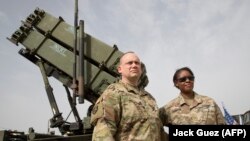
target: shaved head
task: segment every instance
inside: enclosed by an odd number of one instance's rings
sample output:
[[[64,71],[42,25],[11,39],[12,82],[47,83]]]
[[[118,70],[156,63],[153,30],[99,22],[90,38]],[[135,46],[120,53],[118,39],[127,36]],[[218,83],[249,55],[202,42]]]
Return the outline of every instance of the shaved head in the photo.
[[[120,63],[118,67],[118,71],[121,75],[121,78],[123,82],[128,83],[133,85],[137,85],[139,79],[142,73],[141,67],[141,63],[139,58],[135,53],[130,51],[123,54],[120,59]]]

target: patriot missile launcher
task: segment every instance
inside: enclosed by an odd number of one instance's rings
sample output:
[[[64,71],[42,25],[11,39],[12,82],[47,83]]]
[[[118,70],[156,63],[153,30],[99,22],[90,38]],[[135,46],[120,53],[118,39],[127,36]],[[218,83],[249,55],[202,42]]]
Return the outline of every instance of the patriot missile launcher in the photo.
[[[21,45],[22,47],[18,53],[28,60],[40,69],[47,95],[53,115],[53,116],[50,120],[50,128],[58,128],[61,134],[62,135],[57,135],[50,133],[46,134],[42,133],[36,133],[34,129],[30,128],[28,133],[6,130],[0,132],[0,140],[7,141],[7,140],[38,141],[62,140],[69,141],[87,141],[91,139],[93,128],[90,124],[91,111],[93,106],[98,98],[109,84],[113,83],[119,80],[119,74],[116,69],[120,58],[123,54],[116,45],[111,46],[92,36],[84,31],[84,20],[76,21],[74,26],[67,24],[62,17],[55,17],[49,13],[37,7],[23,22],[22,20],[20,27],[7,39],[17,46]],[[53,93],[53,89],[49,81],[48,77],[53,77],[65,86],[65,92],[75,120],[75,122],[69,122],[64,119],[62,114],[60,111]],[[86,117],[80,117],[77,108],[78,104],[84,104],[85,100],[89,101],[92,105],[88,107],[88,111]],[[145,66],[142,62],[143,73],[140,80],[139,87],[146,87],[148,80]]]

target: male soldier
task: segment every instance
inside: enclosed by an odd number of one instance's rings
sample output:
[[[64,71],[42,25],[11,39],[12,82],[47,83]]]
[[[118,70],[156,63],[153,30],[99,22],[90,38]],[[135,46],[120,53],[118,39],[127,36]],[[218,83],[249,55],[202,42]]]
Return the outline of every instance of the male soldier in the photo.
[[[119,82],[109,85],[97,101],[92,111],[91,118],[91,124],[95,126],[92,138],[92,141],[130,141],[134,140],[147,141],[161,141],[161,134],[163,130],[163,127],[158,115],[158,107],[154,98],[147,92],[143,89],[138,88],[138,81],[142,73],[140,60],[137,55],[133,52],[126,52],[120,59],[120,63],[118,67],[118,71],[121,75],[121,79]]]

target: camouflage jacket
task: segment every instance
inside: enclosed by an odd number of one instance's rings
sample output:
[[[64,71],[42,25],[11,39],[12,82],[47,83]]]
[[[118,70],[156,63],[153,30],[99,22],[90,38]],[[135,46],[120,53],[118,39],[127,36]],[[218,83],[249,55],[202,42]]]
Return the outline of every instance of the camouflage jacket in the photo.
[[[160,108],[160,117],[165,127],[169,124],[176,125],[186,125],[190,124],[203,125],[212,125],[225,124],[225,121],[222,113],[220,109],[216,103],[212,98],[195,93],[195,101],[193,105],[189,106],[186,104],[184,99],[181,95],[181,94],[176,98],[174,99],[164,106]]]
[[[160,133],[163,127],[158,114],[158,107],[156,103],[154,98],[148,93],[144,90],[139,90],[136,88],[129,85],[125,84],[120,81],[109,86],[107,88],[97,101],[92,111],[91,116],[91,124],[95,126],[92,138],[92,141],[154,141],[161,141]]]

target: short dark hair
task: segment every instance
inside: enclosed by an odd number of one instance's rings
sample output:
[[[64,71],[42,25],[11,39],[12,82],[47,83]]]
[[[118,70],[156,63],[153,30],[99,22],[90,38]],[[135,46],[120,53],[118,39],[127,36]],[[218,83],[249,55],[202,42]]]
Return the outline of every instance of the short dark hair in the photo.
[[[176,82],[178,78],[177,78],[181,71],[185,71],[184,70],[189,72],[193,77],[194,75],[192,71],[189,67],[184,67],[177,69],[175,73],[174,72],[173,81],[174,85],[175,83]]]

